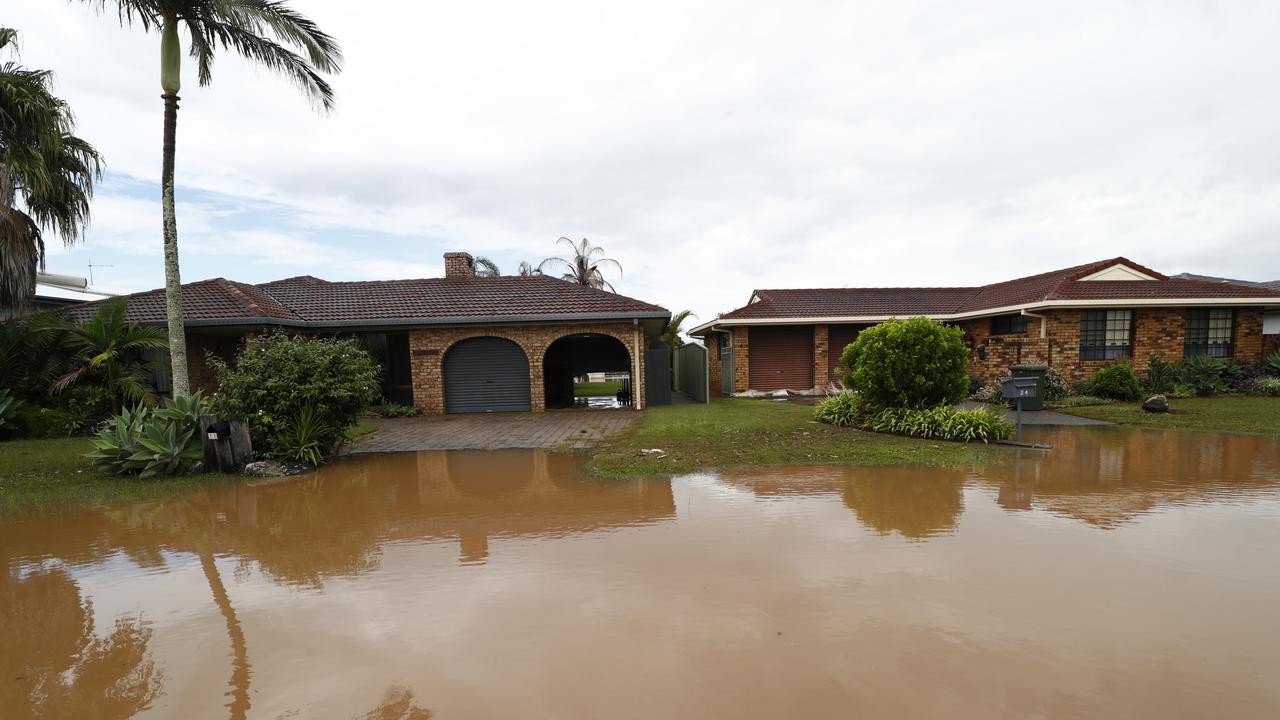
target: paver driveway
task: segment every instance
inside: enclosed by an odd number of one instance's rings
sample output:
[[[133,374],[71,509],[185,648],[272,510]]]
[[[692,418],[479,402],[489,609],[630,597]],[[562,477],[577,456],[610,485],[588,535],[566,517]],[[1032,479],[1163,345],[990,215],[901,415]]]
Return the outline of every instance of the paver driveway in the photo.
[[[461,449],[547,448],[564,445],[573,448],[590,447],[626,429],[640,417],[640,412],[632,410],[597,410],[572,409],[532,413],[502,413],[455,415],[375,420],[380,430],[360,438],[346,452],[361,453]]]

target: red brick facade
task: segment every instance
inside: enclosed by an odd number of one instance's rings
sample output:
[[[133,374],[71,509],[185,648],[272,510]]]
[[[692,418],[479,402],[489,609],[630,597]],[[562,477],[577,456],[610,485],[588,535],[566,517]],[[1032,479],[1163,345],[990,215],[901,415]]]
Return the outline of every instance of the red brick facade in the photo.
[[[1043,311],[1044,319],[1028,316],[1028,331],[1023,333],[991,335],[991,318],[983,318],[956,323],[966,333],[966,342],[972,349],[968,361],[968,375],[990,382],[1007,375],[1011,364],[1045,364],[1059,369],[1068,381],[1086,380],[1099,369],[1123,360],[1081,360],[1080,355],[1081,310]],[[1125,360],[1141,371],[1152,357],[1158,354],[1171,363],[1184,357],[1184,331],[1186,310],[1182,308],[1138,308],[1133,310],[1132,357]],[[1256,363],[1280,346],[1280,336],[1263,336],[1263,309],[1245,307],[1236,309],[1232,359]],[[735,350],[735,392],[747,391],[750,366],[747,325],[732,327]],[[829,365],[829,326],[820,324],[814,326],[814,378],[826,378]],[[707,333],[712,392],[717,395],[721,370],[719,352],[720,333]]]

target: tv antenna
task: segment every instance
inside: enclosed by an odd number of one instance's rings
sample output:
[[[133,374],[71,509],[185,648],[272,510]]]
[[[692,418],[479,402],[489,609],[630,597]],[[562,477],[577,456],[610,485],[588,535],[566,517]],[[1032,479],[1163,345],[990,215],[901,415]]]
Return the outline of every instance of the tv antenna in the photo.
[[[89,259],[88,270],[89,268],[89,284],[93,286],[94,282],[93,270],[95,267],[100,268],[111,268],[115,266],[113,265],[93,264],[91,259]]]

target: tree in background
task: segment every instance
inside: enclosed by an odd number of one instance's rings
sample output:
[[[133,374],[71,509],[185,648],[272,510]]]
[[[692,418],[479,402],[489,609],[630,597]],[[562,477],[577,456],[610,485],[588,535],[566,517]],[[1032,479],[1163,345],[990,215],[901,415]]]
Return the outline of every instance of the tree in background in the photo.
[[[566,244],[573,250],[573,256],[569,258],[550,257],[543,260],[537,268],[540,273],[545,272],[548,268],[562,270],[562,279],[597,289],[606,289],[611,292],[616,292],[613,287],[604,277],[602,269],[610,266],[615,267],[621,276],[623,267],[616,261],[605,257],[602,248],[591,245],[585,237],[577,243],[566,237],[560,237],[556,244]]]
[[[278,0],[83,0],[102,9],[110,1],[116,6],[121,25],[139,25],[147,32],[154,30],[161,34],[161,80],[164,114],[162,176],[162,209],[166,299],[173,394],[179,396],[190,394],[179,266],[174,186],[177,116],[181,71],[181,42],[178,29],[184,28],[189,36],[190,53],[197,65],[197,80],[202,87],[211,84],[211,70],[216,50],[230,51],[261,66],[287,76],[324,111],[330,111],[335,100],[332,88],[320,74],[340,71],[341,52],[336,40],[319,29],[315,23]]]
[[[669,347],[673,349],[683,346],[685,344],[684,340],[681,336],[683,329],[682,325],[691,317],[697,317],[691,311],[686,309],[674,314],[668,322],[663,328],[660,334],[661,341]]]
[[[125,403],[154,405],[155,399],[147,365],[141,358],[142,351],[151,348],[166,348],[168,344],[164,333],[156,328],[126,321],[127,302],[123,297],[101,302],[91,319],[78,323],[72,323],[58,315],[43,316],[34,323],[37,332],[55,334],[71,357],[72,367],[55,379],[50,387],[50,392],[58,395],[87,378],[94,378],[111,393],[113,413],[118,412]]]
[[[498,277],[502,275],[501,271],[494,261],[484,256],[474,256],[471,260],[471,267],[476,277]]]
[[[93,182],[101,177],[101,157],[91,145],[73,134],[75,121],[67,104],[51,93],[52,78],[51,71],[27,69],[13,60],[0,63],[0,321],[10,314],[23,314],[30,308],[35,290],[37,268],[43,269],[45,258],[45,230],[53,231],[69,246],[78,240],[89,219]],[[11,53],[17,34],[14,29],[0,28],[0,55]]]

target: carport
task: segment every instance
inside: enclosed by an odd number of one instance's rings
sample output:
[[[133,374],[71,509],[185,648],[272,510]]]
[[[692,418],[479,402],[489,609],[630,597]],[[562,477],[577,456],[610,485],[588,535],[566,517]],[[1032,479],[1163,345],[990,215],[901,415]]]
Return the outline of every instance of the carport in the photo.
[[[591,403],[588,398],[575,396],[575,379],[594,373],[605,373],[625,375],[624,387],[630,387],[632,374],[632,357],[626,346],[618,339],[608,335],[593,333],[580,333],[558,338],[547,347],[543,362],[545,402],[548,409],[572,407],[576,405],[601,405],[614,407],[629,404],[629,398],[620,398],[615,403]]]

